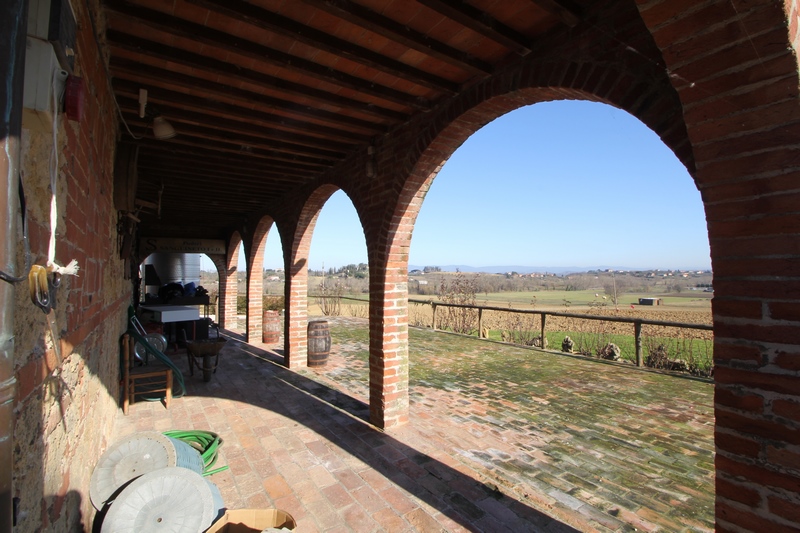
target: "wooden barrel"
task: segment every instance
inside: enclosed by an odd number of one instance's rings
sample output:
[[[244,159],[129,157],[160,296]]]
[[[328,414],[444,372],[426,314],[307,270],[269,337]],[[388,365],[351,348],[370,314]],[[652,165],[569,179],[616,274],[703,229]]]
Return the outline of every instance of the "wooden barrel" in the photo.
[[[331,340],[329,326],[327,320],[317,320],[308,323],[308,367],[315,367],[324,366],[327,362],[331,345]]]
[[[281,331],[280,314],[276,311],[265,310],[263,315],[262,328],[262,342],[266,344],[275,344],[279,342],[280,335]]]

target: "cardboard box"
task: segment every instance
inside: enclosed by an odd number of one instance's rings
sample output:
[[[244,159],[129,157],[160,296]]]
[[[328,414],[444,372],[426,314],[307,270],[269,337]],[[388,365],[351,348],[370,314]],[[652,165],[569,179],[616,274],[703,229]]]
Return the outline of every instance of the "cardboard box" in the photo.
[[[239,509],[239,510],[227,510],[224,515],[207,530],[206,533],[260,533],[267,528],[284,528],[292,530],[296,527],[295,519],[288,513],[278,509]]]

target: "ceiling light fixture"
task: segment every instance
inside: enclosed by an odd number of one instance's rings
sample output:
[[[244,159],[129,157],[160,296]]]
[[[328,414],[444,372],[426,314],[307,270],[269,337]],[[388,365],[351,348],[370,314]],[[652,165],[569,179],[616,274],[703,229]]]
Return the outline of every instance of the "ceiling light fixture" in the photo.
[[[154,137],[159,140],[164,140],[172,138],[176,136],[176,131],[172,125],[155,109],[147,110],[147,98],[148,94],[146,89],[140,89],[138,102],[139,104],[139,114],[140,118],[150,117]]]
[[[176,136],[176,132],[173,126],[165,119],[161,115],[154,117],[152,124],[153,134],[156,139],[163,140],[172,138]]]

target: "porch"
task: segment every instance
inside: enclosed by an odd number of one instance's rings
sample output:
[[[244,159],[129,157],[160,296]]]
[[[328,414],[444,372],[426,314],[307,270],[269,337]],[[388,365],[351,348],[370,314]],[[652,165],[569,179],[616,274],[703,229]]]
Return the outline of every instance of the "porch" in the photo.
[[[330,319],[333,345],[328,364],[320,369],[287,370],[274,346],[244,343],[240,334],[229,331],[218,372],[206,383],[198,373],[189,377],[186,356],[181,352],[173,359],[186,373],[187,396],[173,401],[169,411],[157,402],[136,402],[127,417],[118,412],[113,441],[140,430],[205,429],[219,433],[224,440],[219,463],[231,468],[213,476],[228,509],[276,507],[290,512],[298,522],[297,531],[593,531],[714,530],[713,387],[710,383],[424,330],[410,330],[410,423],[384,433],[369,424],[367,321],[354,318]]]

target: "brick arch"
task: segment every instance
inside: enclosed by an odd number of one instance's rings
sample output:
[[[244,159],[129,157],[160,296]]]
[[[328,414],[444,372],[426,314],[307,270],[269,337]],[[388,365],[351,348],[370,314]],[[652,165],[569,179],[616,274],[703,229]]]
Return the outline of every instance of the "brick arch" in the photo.
[[[237,329],[237,309],[238,287],[237,279],[238,261],[238,247],[242,241],[240,232],[233,232],[227,242],[226,249],[226,253],[222,261],[221,268],[218,264],[219,280],[219,287],[218,310],[219,316],[217,320],[220,326],[226,329]]]
[[[516,69],[509,70],[471,88],[417,125],[408,129],[408,137],[395,143],[394,150],[405,142],[410,148],[401,153],[390,153],[379,166],[385,174],[394,174],[399,190],[396,202],[380,214],[382,225],[367,225],[370,256],[371,331],[370,358],[381,367],[371,372],[371,421],[382,428],[403,424],[408,416],[407,264],[413,227],[425,196],[434,178],[449,157],[471,135],[484,125],[504,114],[524,106],[547,101],[571,99],[601,102],[626,110],[654,130],[691,172],[694,168],[693,154],[687,138],[677,95],[669,83],[668,73],[652,61],[643,59],[626,69],[592,62],[545,62],[533,58]]]
[[[285,288],[286,313],[284,319],[284,351],[285,363],[290,369],[307,365],[307,306],[308,284],[308,260],[313,231],[320,212],[326,202],[339,188],[330,184],[325,184],[314,190],[303,203],[298,215],[287,234],[293,237],[282,240],[284,255],[286,277]]]
[[[797,274],[800,263],[800,240],[798,143],[800,108],[798,100],[797,3],[760,1],[746,3],[719,1],[685,11],[672,4],[640,3],[639,10],[673,75],[696,160],[695,179],[705,206],[714,279],[713,319],[714,327],[716,446],[716,525],[718,530],[778,531],[798,529],[800,490],[800,342],[800,279]]]
[[[248,248],[247,261],[247,316],[246,337],[250,342],[259,340],[262,327],[263,313],[263,274],[264,252],[268,234],[274,222],[270,216],[263,216],[256,225],[253,231]]]

